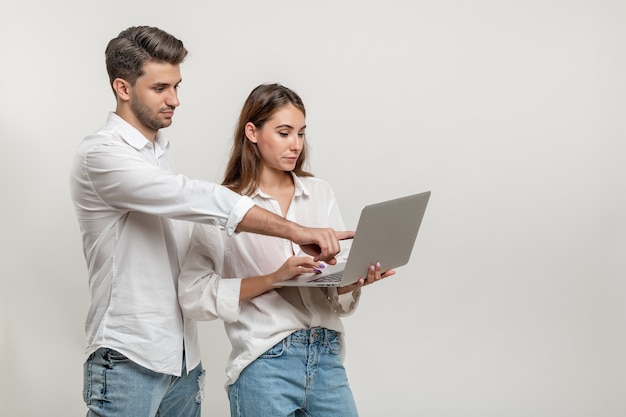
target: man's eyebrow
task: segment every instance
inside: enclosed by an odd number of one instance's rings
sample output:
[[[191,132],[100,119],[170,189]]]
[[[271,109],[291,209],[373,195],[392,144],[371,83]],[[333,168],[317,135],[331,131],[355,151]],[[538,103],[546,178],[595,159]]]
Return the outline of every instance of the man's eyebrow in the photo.
[[[166,82],[162,82],[158,81],[156,82],[155,82],[151,85],[156,86],[163,87],[172,85],[173,84]],[[180,85],[182,81],[182,79],[180,79],[175,85]]]

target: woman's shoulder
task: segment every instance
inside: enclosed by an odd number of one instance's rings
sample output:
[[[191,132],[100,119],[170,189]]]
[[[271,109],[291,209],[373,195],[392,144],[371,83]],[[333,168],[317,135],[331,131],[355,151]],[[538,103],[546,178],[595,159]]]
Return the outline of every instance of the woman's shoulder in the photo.
[[[304,186],[312,192],[315,191],[320,191],[325,190],[323,191],[333,192],[332,188],[329,182],[321,178],[317,177],[310,176],[308,177],[298,177]]]

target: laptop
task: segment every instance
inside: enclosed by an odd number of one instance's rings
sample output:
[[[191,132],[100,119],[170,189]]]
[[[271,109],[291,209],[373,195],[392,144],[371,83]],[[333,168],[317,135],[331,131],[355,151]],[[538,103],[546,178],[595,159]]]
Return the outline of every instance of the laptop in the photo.
[[[334,265],[328,265],[319,273],[312,273],[302,274],[292,279],[273,284],[277,286],[342,287],[354,283],[361,277],[366,279],[369,266],[377,262],[381,263],[381,271],[398,268],[408,263],[431,193],[427,192],[411,195],[366,206],[362,209],[348,257],[345,262],[341,262]]]

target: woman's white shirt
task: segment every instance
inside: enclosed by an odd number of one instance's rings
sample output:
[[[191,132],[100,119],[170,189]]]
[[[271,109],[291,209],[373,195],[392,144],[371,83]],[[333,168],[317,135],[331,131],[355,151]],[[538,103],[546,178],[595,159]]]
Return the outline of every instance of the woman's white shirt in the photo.
[[[250,277],[269,274],[275,271],[291,256],[306,256],[296,244],[284,239],[248,233],[238,233],[230,238],[220,227],[195,223],[190,248],[183,265],[178,284],[179,301],[185,315],[197,320],[223,319],[232,347],[226,370],[229,385],[235,382],[243,369],[264,352],[296,330],[319,326],[338,331],[343,339],[344,328],[340,318],[353,312],[359,302],[360,290],[338,296],[336,288],[285,287],[270,291],[246,301],[239,302],[241,280]],[[337,230],[345,230],[334,192],[326,181],[313,177],[298,177],[294,175],[295,193],[286,216],[288,220],[310,227],[331,227]],[[251,197],[257,205],[280,215],[281,211],[278,202],[258,189]],[[343,241],[338,260],[346,259],[350,241]]]

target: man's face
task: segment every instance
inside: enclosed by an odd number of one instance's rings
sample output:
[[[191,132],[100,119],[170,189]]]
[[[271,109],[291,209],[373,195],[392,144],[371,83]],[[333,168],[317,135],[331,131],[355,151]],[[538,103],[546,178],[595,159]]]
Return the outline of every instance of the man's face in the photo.
[[[180,103],[178,99],[178,87],[181,81],[180,66],[167,63],[155,62],[149,62],[144,65],[144,73],[130,89],[130,108],[135,119],[133,124],[148,138],[153,137],[159,129],[167,127],[171,125],[175,109]]]

